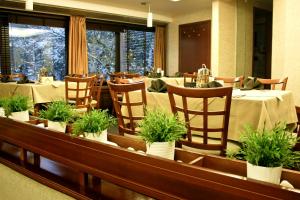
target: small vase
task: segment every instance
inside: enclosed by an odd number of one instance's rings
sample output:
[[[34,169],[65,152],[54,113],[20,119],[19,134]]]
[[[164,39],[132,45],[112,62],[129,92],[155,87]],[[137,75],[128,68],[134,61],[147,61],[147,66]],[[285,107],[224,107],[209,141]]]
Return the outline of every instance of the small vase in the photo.
[[[5,111],[3,107],[0,107],[0,117],[5,117]]]
[[[13,111],[9,117],[10,118],[14,120],[23,121],[29,121],[29,112],[27,109],[26,111],[14,112]]]
[[[107,129],[103,131],[102,130],[101,134],[91,133],[85,133],[87,139],[89,139],[105,143],[107,142]]]
[[[48,120],[48,128],[54,130],[65,133],[66,127],[66,122],[56,122]]]
[[[174,160],[175,150],[175,141],[171,142],[155,142],[150,144],[148,143],[146,144],[147,150],[147,154],[159,156],[164,158]]]
[[[262,181],[271,183],[275,184],[279,184],[280,182],[281,175],[282,171],[282,166],[278,167],[269,167],[257,166],[247,162],[247,178],[249,178]]]

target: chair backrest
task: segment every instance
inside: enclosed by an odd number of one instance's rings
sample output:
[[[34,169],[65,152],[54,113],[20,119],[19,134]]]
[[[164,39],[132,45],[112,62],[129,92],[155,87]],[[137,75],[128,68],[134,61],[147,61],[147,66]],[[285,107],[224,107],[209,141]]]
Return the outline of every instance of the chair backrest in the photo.
[[[287,83],[288,79],[288,77],[284,77],[286,78],[278,79],[268,79],[258,78],[256,79],[262,83],[262,84],[266,85],[270,85],[272,90],[275,90],[277,85],[281,85],[281,90],[285,90],[286,88]]]
[[[100,105],[101,91],[104,80],[104,78],[102,77],[97,77],[96,79],[95,77],[94,86],[92,92],[92,100],[96,101],[96,105],[94,106],[93,107],[97,109],[100,109]]]
[[[187,138],[181,140],[180,143],[191,147],[208,150],[220,150],[220,155],[225,155],[225,151],[227,147],[228,127],[231,103],[232,91],[232,87],[210,88],[186,88],[167,85],[168,93],[172,111],[174,114],[178,114],[179,117],[183,116],[186,123],[187,131]],[[221,139],[220,140],[219,144],[211,144],[208,139],[212,137],[211,134],[213,133],[222,133],[217,137]],[[193,141],[192,134],[197,133],[201,135],[202,139],[202,142],[198,142]],[[223,105],[215,107],[210,105],[214,100],[219,100]],[[215,123],[220,122],[219,125]],[[194,120],[193,122],[190,120]]]
[[[12,80],[19,80],[25,77],[25,75],[20,73],[16,74],[12,74],[8,75],[9,79]]]
[[[120,72],[113,72],[115,73],[110,74],[110,81],[114,83],[118,83],[118,80],[121,79],[128,79],[137,78],[141,76],[141,75],[136,73]]]
[[[196,72],[192,73],[187,73],[187,72],[183,74],[184,80],[184,86],[187,87],[188,87],[192,84],[196,83],[197,75],[197,73]]]
[[[244,85],[243,84],[244,76],[240,76],[238,77],[215,77],[214,80],[218,81],[216,80],[220,80],[224,82],[224,84],[225,84],[229,86],[236,86],[240,88]]]
[[[83,78],[66,76],[65,79],[65,93],[66,101],[69,103],[73,104],[78,108],[85,108],[90,109],[90,105],[92,98],[93,86],[94,88],[95,82],[95,76]]]
[[[143,119],[145,115],[145,107],[147,104],[145,86],[145,82],[136,82],[129,84],[115,84],[108,80],[108,84],[110,91],[114,107],[118,120],[119,133],[122,135],[125,133],[134,135],[137,134],[137,129],[136,131],[138,121]],[[141,92],[141,99],[130,99],[130,92]]]
[[[297,132],[297,137],[300,138],[300,107],[296,106],[295,109],[296,107],[297,118],[298,120],[297,125],[294,131],[296,134]],[[300,142],[298,141],[295,146],[293,150],[298,151],[300,150]]]

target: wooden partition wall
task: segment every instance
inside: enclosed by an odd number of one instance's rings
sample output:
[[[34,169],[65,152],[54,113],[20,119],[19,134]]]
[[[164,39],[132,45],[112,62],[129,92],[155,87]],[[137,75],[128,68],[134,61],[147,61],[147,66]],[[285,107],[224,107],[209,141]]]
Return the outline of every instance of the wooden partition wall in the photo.
[[[38,127],[30,124],[18,122],[5,118],[0,118],[0,140],[2,144],[9,143],[20,149],[19,157],[13,157],[0,149],[0,162],[24,174],[29,177],[78,199],[98,199],[101,194],[101,179],[157,199],[228,199],[232,200],[251,199],[294,199],[300,199],[300,194],[298,190],[288,189],[275,185],[246,179],[246,162],[236,161],[216,156],[206,156],[176,149],[175,161],[147,155],[125,149],[130,146],[138,150],[145,150],[145,145],[143,141],[132,139],[117,135],[109,135],[109,140],[117,143],[121,147],[116,147],[75,137]],[[64,165],[78,173],[78,179],[72,182],[40,169],[40,157],[49,159]],[[281,178],[287,180],[297,188],[300,188],[300,172],[284,170]],[[33,161],[28,161],[29,152],[35,153]]]

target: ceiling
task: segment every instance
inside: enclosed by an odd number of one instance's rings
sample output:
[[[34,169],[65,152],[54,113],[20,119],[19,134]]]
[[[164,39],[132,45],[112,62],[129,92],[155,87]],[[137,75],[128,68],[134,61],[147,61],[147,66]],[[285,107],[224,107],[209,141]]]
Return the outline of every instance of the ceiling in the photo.
[[[147,12],[148,10],[148,5],[143,5],[140,3],[145,2],[150,2],[151,7],[151,11],[155,14],[158,14],[163,15],[169,17],[176,17],[176,16],[188,14],[193,13],[205,8],[211,8],[211,0],[182,0],[177,2],[173,2],[169,0],[85,0],[81,2],[85,2],[110,6],[124,8],[143,12]]]

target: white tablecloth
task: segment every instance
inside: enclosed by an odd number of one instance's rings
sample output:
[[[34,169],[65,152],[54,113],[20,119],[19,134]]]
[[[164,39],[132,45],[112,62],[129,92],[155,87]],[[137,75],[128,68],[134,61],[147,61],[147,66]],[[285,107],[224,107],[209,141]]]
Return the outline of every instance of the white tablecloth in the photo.
[[[297,117],[292,93],[289,91],[267,90],[258,90],[244,91],[234,90],[231,107],[228,137],[229,139],[237,141],[240,139],[240,134],[246,124],[251,126],[256,129],[268,128],[272,128],[274,124],[280,121],[284,121],[288,124],[293,124],[297,122]],[[147,106],[150,110],[154,108],[171,112],[171,109],[167,93],[161,93],[147,92]],[[224,103],[224,99],[220,98],[216,98],[209,101],[209,107],[214,110],[218,110]],[[190,99],[189,103],[192,109],[200,110],[202,106],[202,102],[196,99]],[[140,93],[134,92],[130,94],[131,101],[140,100]],[[213,127],[215,122],[215,124],[219,123],[221,119],[209,119],[209,125]],[[193,118],[191,123],[202,123],[202,119]],[[175,101],[181,101],[181,97],[177,97]],[[139,114],[142,110],[136,110],[135,113]]]

